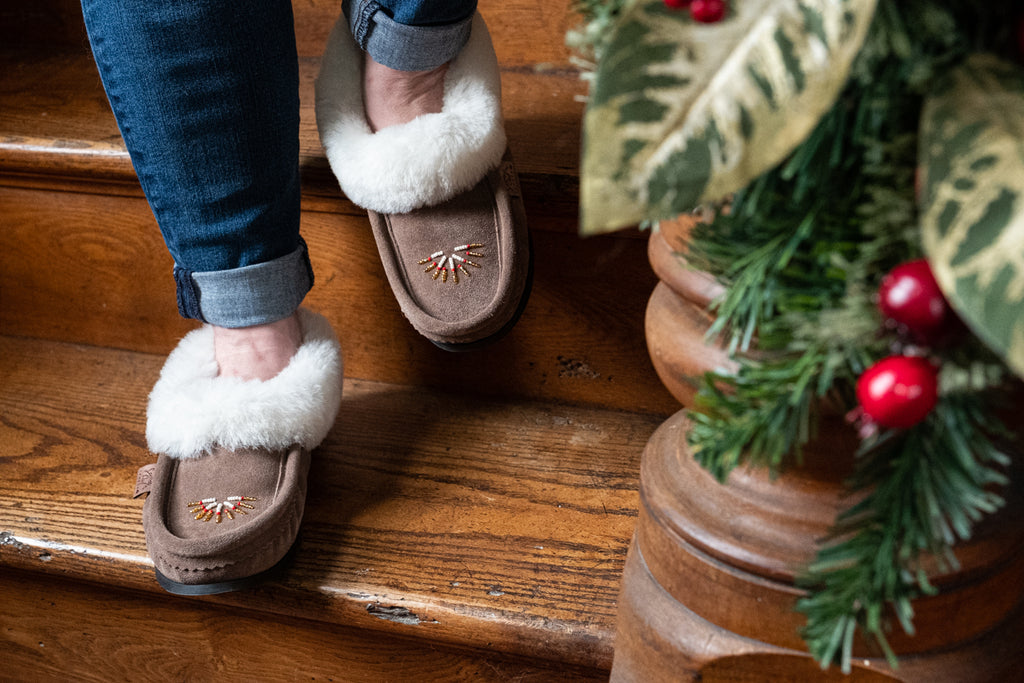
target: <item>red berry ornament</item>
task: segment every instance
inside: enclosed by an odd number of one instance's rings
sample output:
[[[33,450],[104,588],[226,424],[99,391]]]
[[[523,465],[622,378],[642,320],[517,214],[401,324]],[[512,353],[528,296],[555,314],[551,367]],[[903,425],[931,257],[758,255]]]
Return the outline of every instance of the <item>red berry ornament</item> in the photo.
[[[942,327],[948,316],[949,308],[927,261],[922,258],[899,265],[883,278],[879,291],[879,307],[883,316],[905,326],[911,333],[924,340],[933,338]]]
[[[856,394],[865,415],[873,422],[884,427],[902,429],[911,427],[922,421],[936,405],[938,387],[936,367],[924,358],[905,356],[890,356],[874,364],[859,378],[856,387]]]
[[[693,0],[664,0],[664,4],[671,9],[683,9],[689,7],[692,1]]]
[[[698,22],[705,23],[714,23],[719,21],[725,16],[726,6],[724,0],[693,0],[689,5],[692,19]]]

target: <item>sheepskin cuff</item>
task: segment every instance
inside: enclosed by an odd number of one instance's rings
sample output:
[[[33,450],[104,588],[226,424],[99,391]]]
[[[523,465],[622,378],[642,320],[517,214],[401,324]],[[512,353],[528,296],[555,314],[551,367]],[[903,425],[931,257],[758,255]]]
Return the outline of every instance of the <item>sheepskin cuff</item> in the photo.
[[[451,63],[445,77],[443,111],[421,116],[405,124],[388,127],[374,133],[366,122],[363,105],[361,67],[364,59],[343,17],[335,26],[328,41],[316,87],[316,114],[322,145],[342,189],[351,201],[367,209],[383,214],[406,213],[419,208],[439,204],[473,187],[500,162],[507,144],[501,116],[500,75],[494,50],[484,20],[476,13],[467,45]]]
[[[303,335],[303,343],[286,368],[273,378],[263,381],[218,376],[218,367],[214,354],[213,328],[205,326],[186,335],[168,358],[149,398],[146,435],[151,451],[177,458],[199,457],[219,446],[229,449],[250,448],[283,449],[298,445],[310,450],[320,444],[334,423],[340,404],[343,378],[340,346],[327,319],[301,308],[299,317]]]

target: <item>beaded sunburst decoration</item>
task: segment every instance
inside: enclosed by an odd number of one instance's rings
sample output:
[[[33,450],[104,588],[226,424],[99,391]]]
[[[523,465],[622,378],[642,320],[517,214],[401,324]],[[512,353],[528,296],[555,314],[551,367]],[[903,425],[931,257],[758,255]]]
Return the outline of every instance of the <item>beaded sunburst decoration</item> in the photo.
[[[451,278],[456,285],[460,283],[460,272],[468,279],[471,275],[468,266],[481,269],[481,265],[466,257],[479,258],[484,258],[484,254],[472,250],[483,248],[483,243],[470,243],[455,247],[449,255],[443,250],[439,250],[428,256],[418,261],[418,265],[427,265],[424,272],[432,275],[432,279],[436,280],[440,277],[441,281],[446,283]]]
[[[229,519],[234,519],[234,514],[247,514],[247,510],[256,509],[250,503],[256,501],[256,498],[247,496],[230,496],[223,501],[218,501],[216,497],[207,498],[194,502],[186,503],[188,507],[196,520],[207,522],[213,520],[220,524],[224,515]]]

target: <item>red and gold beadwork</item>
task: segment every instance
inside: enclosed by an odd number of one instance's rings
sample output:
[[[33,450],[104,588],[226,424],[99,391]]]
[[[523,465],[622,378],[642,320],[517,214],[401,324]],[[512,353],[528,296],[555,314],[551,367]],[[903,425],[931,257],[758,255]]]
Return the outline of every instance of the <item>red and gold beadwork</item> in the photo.
[[[451,254],[446,254],[444,250],[439,250],[417,262],[421,265],[427,265],[424,272],[432,275],[433,280],[440,279],[445,284],[450,276],[455,284],[460,284],[460,272],[468,279],[471,275],[467,265],[481,269],[481,265],[466,257],[484,258],[484,254],[472,250],[485,247],[480,243],[469,243],[454,248]]]
[[[220,524],[224,515],[229,519],[234,519],[234,514],[247,514],[247,510],[256,509],[250,503],[256,501],[256,498],[247,496],[230,496],[223,501],[218,501],[216,497],[202,499],[201,501],[191,502],[186,505],[196,520],[207,522],[213,520]]]

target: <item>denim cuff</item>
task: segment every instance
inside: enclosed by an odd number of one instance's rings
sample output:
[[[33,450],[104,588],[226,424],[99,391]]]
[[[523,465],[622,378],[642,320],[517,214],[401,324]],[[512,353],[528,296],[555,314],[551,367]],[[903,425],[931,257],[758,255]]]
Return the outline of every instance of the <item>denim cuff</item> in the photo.
[[[348,21],[353,36],[358,45],[377,62],[392,69],[406,71],[421,71],[434,69],[454,59],[465,45],[470,36],[473,14],[454,24],[426,26],[412,26],[395,21],[373,0],[353,0],[346,4]]]
[[[299,247],[290,254],[270,261],[228,270],[195,272],[176,266],[174,272],[176,282],[179,311],[183,317],[195,319],[222,327],[232,328],[245,327],[273,322],[291,315],[299,306],[313,284],[313,274],[305,243],[301,242]]]

